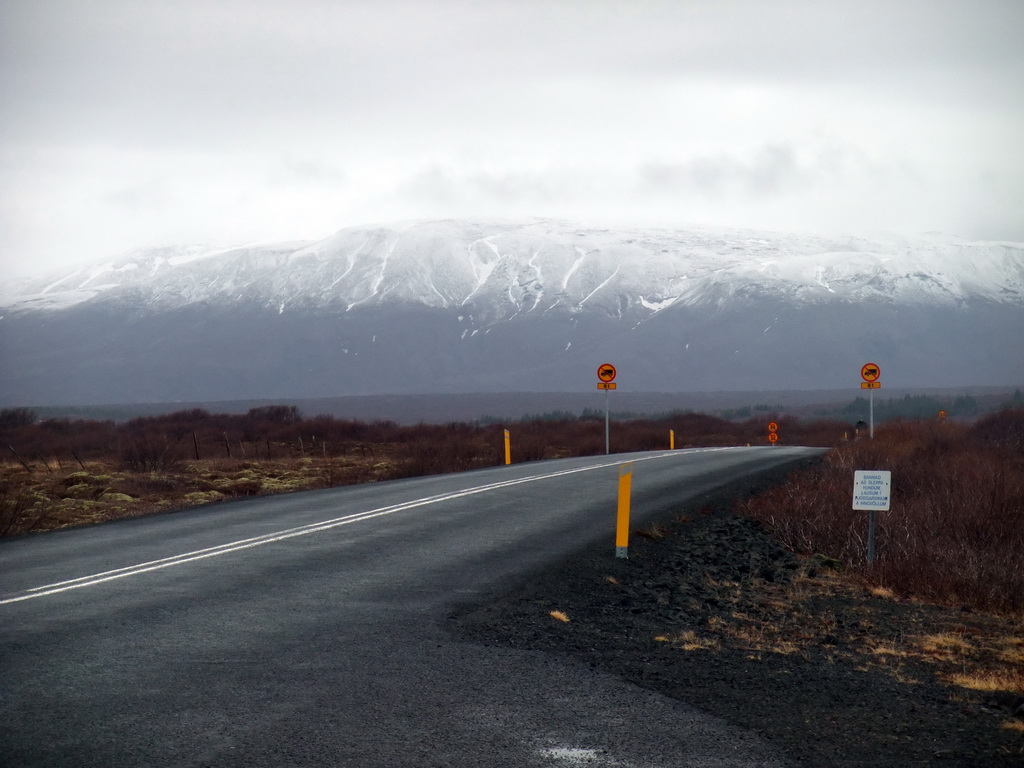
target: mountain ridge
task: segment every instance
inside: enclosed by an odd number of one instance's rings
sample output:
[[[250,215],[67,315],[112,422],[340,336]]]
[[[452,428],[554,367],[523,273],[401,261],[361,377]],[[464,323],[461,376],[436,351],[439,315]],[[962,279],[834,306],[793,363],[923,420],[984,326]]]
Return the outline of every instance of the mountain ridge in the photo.
[[[0,403],[145,402],[400,393],[580,390],[593,388],[596,366],[610,360],[620,368],[620,386],[646,391],[692,391],[831,388],[847,386],[867,360],[883,366],[883,381],[900,386],[1016,385],[1024,381],[1024,243],[969,242],[947,237],[877,240],[771,233],[748,230],[601,228],[543,219],[516,222],[446,220],[346,229],[322,240],[223,248],[201,247],[142,249],[84,267],[7,287],[0,305]]]
[[[638,296],[642,307],[655,312],[678,300],[697,299],[713,285],[758,284],[774,289],[793,284],[804,301],[836,294],[853,299],[917,293],[932,300],[982,294],[993,300],[1024,301],[1024,243],[997,241],[972,242],[938,237],[881,241],[772,233],[750,230],[597,229],[544,219],[522,224],[445,220],[413,223],[400,227],[353,227],[321,240],[228,247],[192,247],[139,249],[58,275],[50,275],[7,288],[4,304],[10,309],[48,307],[47,297],[64,306],[129,288],[150,292],[149,300],[162,304],[247,298],[283,303],[301,298],[318,307],[344,301],[346,308],[396,299],[449,308],[506,294],[513,305],[532,311],[547,294],[578,310],[603,290]],[[662,281],[653,295],[643,295],[653,278]]]

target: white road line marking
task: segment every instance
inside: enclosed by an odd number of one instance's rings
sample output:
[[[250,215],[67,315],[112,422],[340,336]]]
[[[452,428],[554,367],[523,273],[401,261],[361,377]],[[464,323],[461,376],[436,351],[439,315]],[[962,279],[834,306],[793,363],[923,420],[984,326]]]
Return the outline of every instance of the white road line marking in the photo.
[[[347,515],[342,517],[180,554],[173,556],[24,590],[21,594],[0,600],[0,605],[15,603],[68,591],[218,556],[335,528],[415,508],[526,483],[620,465],[622,459],[593,465],[492,483]],[[689,453],[730,450],[725,448],[667,452],[632,460],[640,462]]]

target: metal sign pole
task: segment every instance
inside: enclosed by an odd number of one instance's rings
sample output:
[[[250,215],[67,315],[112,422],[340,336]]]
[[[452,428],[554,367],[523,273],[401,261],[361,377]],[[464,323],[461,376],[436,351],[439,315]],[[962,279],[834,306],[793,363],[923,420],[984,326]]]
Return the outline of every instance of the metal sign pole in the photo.
[[[615,366],[609,363],[606,363],[599,366],[597,372],[599,380],[597,387],[605,391],[605,452],[607,456],[610,452],[609,429],[609,390],[616,388],[615,380],[617,373]]]
[[[875,388],[880,388],[880,366],[874,363],[867,363],[861,367],[861,376],[863,380],[860,388],[869,390],[869,439],[873,440],[874,434],[874,422],[873,393]]]
[[[605,450],[607,456],[610,452],[609,433],[609,391],[607,388],[605,391]]]
[[[869,567],[873,566],[875,558],[876,519],[875,509],[871,509],[869,512],[868,539],[867,540],[867,564]]]

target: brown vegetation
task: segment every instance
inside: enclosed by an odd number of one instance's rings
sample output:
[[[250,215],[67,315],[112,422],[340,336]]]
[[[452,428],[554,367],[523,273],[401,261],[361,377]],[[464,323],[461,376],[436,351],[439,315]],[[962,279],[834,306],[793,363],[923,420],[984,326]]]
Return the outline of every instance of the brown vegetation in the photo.
[[[927,422],[893,422],[878,429],[874,440],[862,440],[835,448],[815,467],[792,477],[786,484],[741,505],[744,513],[766,523],[789,548],[804,554],[819,553],[839,561],[873,585],[903,597],[914,597],[937,603],[1017,614],[1024,611],[1024,410],[1008,410],[988,416],[973,425]],[[878,514],[877,558],[872,568],[865,563],[867,513],[851,511],[854,470],[890,470],[892,474],[892,509]]]
[[[0,410],[0,444],[7,456],[0,463],[0,536],[79,525],[232,498],[467,470],[504,462],[503,427],[460,423],[402,426],[386,421],[362,422],[322,416],[306,419],[293,405],[256,407],[243,415],[212,414],[199,408],[123,422],[57,419],[39,421],[28,409]],[[679,414],[662,419],[619,421],[611,429],[612,452],[668,448],[670,429],[675,430],[677,447],[765,443],[767,418],[738,423],[700,414]],[[563,415],[553,418],[540,417],[508,425],[512,433],[512,457],[517,462],[604,453],[604,419]],[[785,442],[828,445],[842,439],[849,426],[835,421],[802,424],[792,419],[779,419]]]

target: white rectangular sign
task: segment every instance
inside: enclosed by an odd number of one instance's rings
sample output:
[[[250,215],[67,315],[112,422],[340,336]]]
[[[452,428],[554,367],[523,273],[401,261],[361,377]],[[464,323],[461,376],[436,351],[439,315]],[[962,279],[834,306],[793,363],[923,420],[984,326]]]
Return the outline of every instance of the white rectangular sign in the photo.
[[[890,497],[891,471],[856,470],[854,479],[853,510],[890,510]]]

